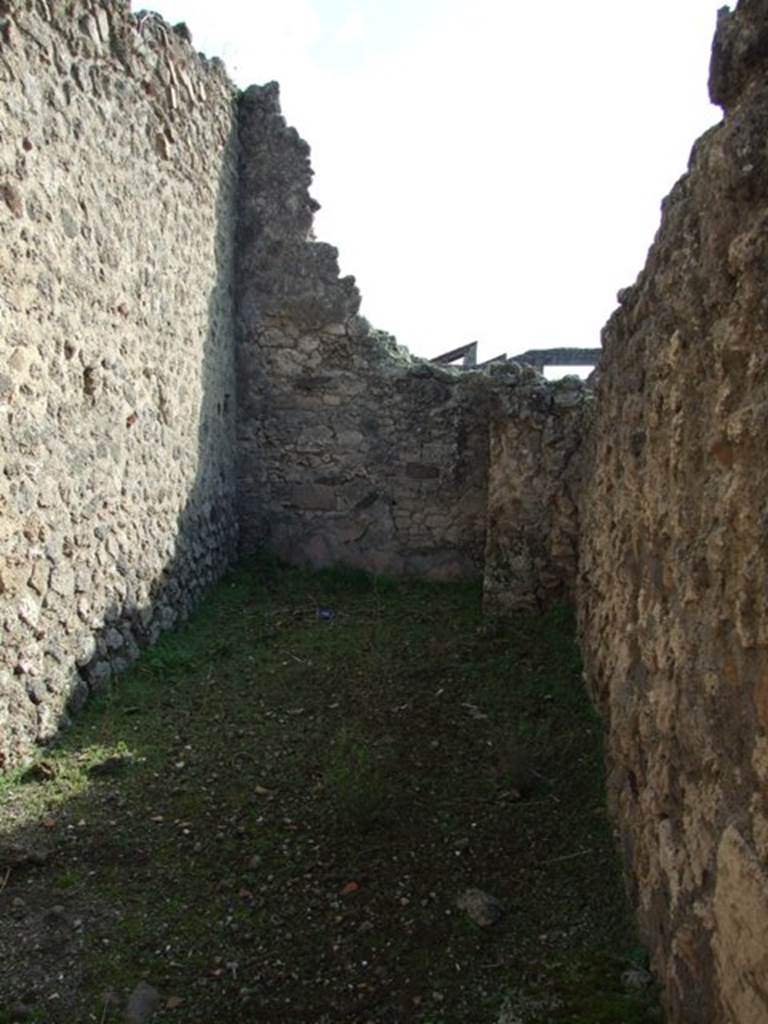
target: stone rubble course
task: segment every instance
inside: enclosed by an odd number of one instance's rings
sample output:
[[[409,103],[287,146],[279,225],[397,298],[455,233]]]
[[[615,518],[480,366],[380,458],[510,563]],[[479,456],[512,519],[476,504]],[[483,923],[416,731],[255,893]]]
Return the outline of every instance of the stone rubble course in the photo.
[[[725,108],[725,119],[695,144],[688,171],[664,202],[662,224],[645,267],[605,329],[596,416],[583,503],[580,613],[589,681],[608,728],[609,797],[619,823],[631,890],[666,998],[671,1024],[763,1024],[768,1018],[768,643],[766,526],[768,398],[768,3],[744,0],[734,13],[721,10],[711,64],[710,95]]]

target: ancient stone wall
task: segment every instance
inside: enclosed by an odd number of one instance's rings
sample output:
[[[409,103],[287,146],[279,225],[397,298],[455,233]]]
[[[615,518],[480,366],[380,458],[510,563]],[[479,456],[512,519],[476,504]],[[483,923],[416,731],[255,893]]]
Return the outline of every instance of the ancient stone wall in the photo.
[[[768,2],[742,0],[735,13],[721,11],[711,67],[710,92],[726,113],[723,121],[695,144],[688,171],[664,202],[662,223],[645,268],[605,329],[597,414],[583,516],[580,604],[588,676],[608,727],[609,792],[619,825],[633,894],[666,996],[670,1024],[763,1024],[768,1018],[768,563],[768,145]]]
[[[265,546],[293,560],[443,577],[485,574],[486,604],[493,612],[541,605],[570,595],[580,536],[579,603],[588,679],[608,730],[609,788],[642,925],[666,993],[671,1024],[762,1024],[768,1017],[768,547],[768,457],[768,0],[741,0],[735,13],[721,11],[709,85],[726,118],[694,147],[689,171],[669,195],[648,264],[606,328],[596,413],[587,388],[568,381],[553,385],[511,363],[479,374],[438,367],[413,358],[362,319],[354,279],[339,277],[336,250],[313,239],[308,147],[280,116],[276,86],[254,87],[238,98],[220,66],[193,53],[187,31],[105,0],[0,0],[0,769],[52,735],[67,715],[182,615],[234,553],[238,520],[246,549]]]
[[[486,380],[415,360],[358,315],[360,297],[352,277],[339,278],[336,250],[312,237],[312,217],[317,208],[308,191],[312,175],[307,144],[283,121],[276,84],[248,89],[241,102],[242,186],[239,243],[238,340],[240,512],[245,548],[264,544],[283,557],[316,565],[340,563],[384,573],[412,572],[437,577],[481,574],[484,545],[488,455]]]
[[[232,554],[235,537],[234,496],[233,250],[237,159],[235,96],[221,66],[196,56],[182,27],[176,33],[153,16],[134,19],[123,2],[0,1],[0,582],[0,766],[53,734],[64,717],[136,654],[137,645],[185,615],[201,589],[220,572]]]
[[[412,573],[433,578],[478,576],[482,574],[487,496],[488,450],[488,396],[482,380],[460,382],[458,375],[420,364],[409,367],[369,366],[353,338],[322,334],[313,336],[318,343],[317,362],[297,363],[295,372],[272,378],[261,428],[271,432],[265,449],[271,502],[263,521],[268,524],[267,546],[283,558],[315,565],[345,564],[384,574]],[[330,344],[343,361],[343,366],[327,364]],[[245,527],[251,513],[241,505]]]
[[[336,250],[313,239],[309,148],[283,120],[274,83],[236,95],[221,66],[192,52],[187,29],[113,3],[0,2],[0,233],[0,314],[3,318],[0,411],[2,422],[0,613],[5,631],[0,673],[0,756],[5,764],[54,734],[62,720],[190,607],[232,556],[238,520],[246,551],[265,546],[286,559],[318,565],[344,564],[388,574],[410,573],[437,578],[481,576],[488,548],[489,608],[537,606],[568,593],[574,562],[573,452],[578,445],[586,392],[571,384],[553,385],[513,364],[470,374],[415,359],[359,316],[360,297],[353,278],[339,278]],[[489,457],[493,497],[489,524]]]
[[[558,571],[542,550],[568,546],[568,571],[573,577],[575,513],[562,472],[575,442],[571,425],[581,404],[581,389],[565,391],[531,371],[526,376],[513,364],[497,374],[468,373],[413,358],[386,335],[371,329],[359,313],[360,297],[352,277],[339,278],[336,250],[312,237],[313,202],[308,191],[312,176],[308,147],[280,115],[277,85],[248,89],[241,102],[241,203],[238,250],[239,513],[246,548],[265,544],[284,558],[318,565],[345,564],[383,573],[414,573],[435,578],[482,575],[488,514],[489,430],[491,405],[506,408],[508,417],[521,423],[514,445],[494,447],[492,477],[516,482],[514,513],[494,518],[493,580],[514,576],[517,566],[507,556],[513,547],[525,563],[525,574],[515,589],[520,601],[533,603],[558,589],[542,577]],[[553,517],[559,525],[568,516],[573,527],[567,541],[547,537]],[[550,516],[551,507],[562,493],[560,516]]]
[[[491,408],[487,530],[483,579],[485,612],[505,615],[520,610],[541,610],[556,602],[573,602],[576,582],[579,540],[579,512],[583,442],[592,417],[592,390],[576,376],[549,383],[530,367],[522,368],[510,363],[503,378],[505,386],[495,389]]]
[[[360,299],[352,278],[340,279],[336,249],[311,237],[312,216],[316,208],[307,191],[311,178],[308,146],[282,118],[276,85],[247,90],[241,102],[242,194],[239,246],[239,395],[240,511],[246,548],[263,544],[286,559],[320,565],[343,563],[382,572],[417,572],[438,577],[481,574],[484,539],[487,465],[487,398],[483,378],[462,379],[458,371],[444,370],[412,358],[358,315]]]

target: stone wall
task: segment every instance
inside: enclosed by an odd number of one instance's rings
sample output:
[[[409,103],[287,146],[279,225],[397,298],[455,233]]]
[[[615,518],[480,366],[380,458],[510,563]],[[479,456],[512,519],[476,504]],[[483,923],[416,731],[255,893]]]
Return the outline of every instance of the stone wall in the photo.
[[[693,148],[689,170],[664,202],[662,225],[637,283],[620,295],[621,305],[606,328],[584,518],[580,605],[588,677],[608,726],[609,791],[620,829],[633,896],[665,990],[670,1024],[763,1024],[768,1018],[768,573],[768,146],[768,2],[742,0],[735,13],[721,11],[711,67],[710,90],[726,117]]]
[[[588,679],[608,730],[609,792],[624,848],[630,883],[674,1024],[760,1024],[768,1018],[768,547],[768,457],[768,0],[741,0],[735,13],[721,11],[709,87],[727,116],[694,147],[689,172],[669,195],[648,264],[606,328],[596,413],[587,388],[570,380],[553,385],[511,363],[482,373],[451,370],[414,359],[361,318],[354,279],[339,277],[336,250],[313,239],[308,146],[283,121],[274,84],[236,96],[220,65],[194,53],[184,26],[172,29],[152,14],[134,18],[122,2],[0,0],[0,622],[0,769],[52,736],[68,715],[189,607],[232,557],[239,520],[246,549],[266,546],[290,560],[438,577],[485,575],[486,603],[493,612],[540,605],[570,596],[581,536],[578,594]]]
[[[336,249],[312,237],[312,219],[317,206],[308,191],[312,175],[307,144],[283,121],[276,84],[248,89],[241,102],[242,190],[239,243],[239,444],[240,516],[246,549],[264,544],[283,558],[319,566],[339,563],[385,573],[411,572],[436,577],[480,575],[484,548],[488,453],[488,402],[486,380],[474,374],[471,379],[412,357],[359,316],[360,297],[352,277],[339,278]]]
[[[236,95],[220,64],[193,53],[187,29],[114,3],[0,2],[0,263],[2,474],[0,481],[0,614],[5,632],[0,662],[0,768],[52,736],[69,715],[190,607],[232,556],[239,520],[246,551],[265,546],[288,560],[442,578],[483,574],[488,518],[489,430],[501,407],[523,420],[513,444],[494,444],[492,477],[516,482],[515,515],[491,516],[493,578],[509,580],[523,558],[527,569],[515,592],[520,603],[540,603],[556,593],[553,572],[570,564],[572,529],[561,530],[563,518],[574,514],[568,472],[558,483],[573,448],[574,394],[512,364],[496,373],[463,373],[415,359],[359,316],[360,297],[352,278],[339,278],[336,250],[312,237],[309,148],[281,117],[275,84]],[[554,480],[532,479],[531,469],[540,456]],[[491,586],[488,599],[497,611],[503,604]]]
[[[360,297],[352,277],[339,278],[336,249],[313,238],[311,225],[317,205],[310,197],[309,149],[280,114],[277,85],[248,89],[241,102],[241,201],[238,255],[239,511],[245,547],[265,545],[284,558],[316,565],[345,564],[383,573],[413,573],[437,579],[483,574],[488,514],[490,408],[506,408],[506,418],[521,423],[513,445],[493,447],[491,479],[516,481],[514,512],[494,518],[492,554],[494,580],[509,579],[519,567],[507,556],[513,548],[525,562],[525,575],[515,587],[519,600],[531,604],[564,591],[553,584],[554,563],[541,552],[556,548],[555,563],[568,547],[568,574],[574,573],[575,508],[566,493],[573,474],[563,473],[577,438],[570,425],[579,419],[582,389],[549,384],[533,370],[525,374],[514,364],[493,373],[464,372],[414,358],[359,316]],[[569,536],[547,537],[570,516]],[[495,583],[490,589],[497,611],[503,606]],[[558,514],[551,515],[558,495],[563,495]]]
[[[174,31],[154,17],[133,18],[124,3],[0,1],[0,584],[0,768],[55,732],[62,719],[136,654],[138,645],[186,614],[201,589],[227,564],[235,539],[234,496],[233,250],[237,157],[234,92],[220,65],[202,60],[191,48],[184,28]]]
[[[507,614],[520,610],[542,610],[556,602],[573,602],[577,571],[579,539],[579,512],[583,441],[591,420],[593,393],[579,377],[568,377],[550,384],[531,367],[521,368],[511,363],[503,377],[506,386],[497,388],[493,397],[490,430],[487,533],[483,577],[485,610],[492,614]]]

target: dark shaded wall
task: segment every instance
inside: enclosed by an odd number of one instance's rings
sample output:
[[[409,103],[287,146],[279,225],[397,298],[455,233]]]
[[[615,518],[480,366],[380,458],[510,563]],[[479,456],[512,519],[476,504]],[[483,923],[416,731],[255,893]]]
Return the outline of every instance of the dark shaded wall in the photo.
[[[592,419],[593,390],[576,376],[549,383],[530,367],[509,369],[514,372],[506,387],[497,389],[492,400],[488,494],[488,518],[483,581],[485,611],[494,614],[507,614],[522,610],[542,610],[554,604],[574,602],[578,560],[584,439]]]

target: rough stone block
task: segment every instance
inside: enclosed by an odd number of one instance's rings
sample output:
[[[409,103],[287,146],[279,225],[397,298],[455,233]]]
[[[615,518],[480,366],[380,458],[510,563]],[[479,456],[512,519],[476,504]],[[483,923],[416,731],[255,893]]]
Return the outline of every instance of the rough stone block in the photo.
[[[316,484],[298,484],[293,487],[291,493],[292,502],[300,508],[309,510],[326,511],[334,511],[338,505],[335,491],[332,487]]]

